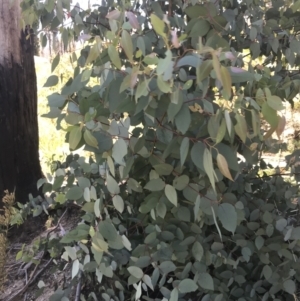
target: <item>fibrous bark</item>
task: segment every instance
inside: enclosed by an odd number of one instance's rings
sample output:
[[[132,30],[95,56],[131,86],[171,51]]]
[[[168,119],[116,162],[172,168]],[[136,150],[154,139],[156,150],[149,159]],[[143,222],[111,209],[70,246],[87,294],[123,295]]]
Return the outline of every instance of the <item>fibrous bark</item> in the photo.
[[[27,201],[29,193],[37,194],[36,182],[42,175],[39,159],[38,123],[37,114],[37,95],[36,78],[34,60],[34,45],[32,37],[28,38],[30,31],[27,27],[26,31],[20,29],[20,15],[19,0],[15,0],[11,8],[8,0],[0,0],[0,197],[6,188],[11,192],[15,191],[16,201],[23,203]]]

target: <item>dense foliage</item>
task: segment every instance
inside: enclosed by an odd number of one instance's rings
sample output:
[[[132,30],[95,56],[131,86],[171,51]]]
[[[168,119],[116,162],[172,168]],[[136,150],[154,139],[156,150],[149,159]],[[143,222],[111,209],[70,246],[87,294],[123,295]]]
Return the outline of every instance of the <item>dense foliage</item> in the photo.
[[[300,0],[293,3],[286,1],[185,1],[104,1],[85,10],[67,0],[48,0],[44,1],[24,0],[22,4],[24,24],[33,24],[41,20],[41,40],[46,46],[48,30],[59,30],[66,48],[73,39],[82,41],[81,51],[70,54],[70,64],[74,64],[74,76],[68,80],[51,74],[44,86],[62,85],[61,93],[48,96],[50,110],[46,117],[57,119],[57,127],[66,132],[66,139],[71,150],[82,148],[95,154],[90,159],[71,154],[65,162],[55,165],[53,179],[41,179],[37,185],[42,186],[46,200],[31,199],[35,215],[56,206],[75,202],[83,210],[82,223],[61,238],[53,237],[48,246],[51,255],[72,262],[72,279],[83,275],[86,281],[101,283],[89,291],[89,298],[121,301],[130,299],[159,300],[240,300],[294,300],[300,273],[298,255],[300,230],[295,219],[289,217],[291,209],[297,208],[298,189],[278,176],[258,178],[258,161],[265,142],[275,132],[280,136],[286,120],[280,113],[284,100],[292,101],[299,90],[300,83],[298,73],[290,70],[300,65],[300,42],[298,38]],[[67,292],[60,288],[50,300],[61,300]],[[52,72],[59,63],[60,56],[58,52],[52,63]]]

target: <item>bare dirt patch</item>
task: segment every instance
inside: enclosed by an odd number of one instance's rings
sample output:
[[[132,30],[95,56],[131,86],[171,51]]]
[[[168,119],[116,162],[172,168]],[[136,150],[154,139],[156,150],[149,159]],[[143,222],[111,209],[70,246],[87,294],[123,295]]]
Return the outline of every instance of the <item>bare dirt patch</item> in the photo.
[[[52,260],[48,252],[37,251],[34,258],[38,261],[26,263],[20,260],[16,261],[16,255],[22,248],[25,243],[27,250],[34,250],[37,241],[48,236],[50,231],[52,235],[60,236],[73,229],[79,220],[80,213],[78,210],[70,209],[64,215],[57,225],[54,220],[49,229],[46,225],[50,225],[48,217],[44,215],[40,217],[30,218],[20,227],[12,229],[9,235],[9,244],[7,250],[7,260],[6,267],[7,279],[4,287],[4,291],[0,293],[0,300],[13,301],[18,301],[20,300],[27,301],[31,300],[42,301],[50,300],[50,297],[58,287],[65,288],[70,283],[71,279],[70,264],[59,258]],[[74,300],[74,288],[70,290],[70,300]],[[38,285],[44,286],[41,290]],[[39,262],[36,266],[36,262]]]

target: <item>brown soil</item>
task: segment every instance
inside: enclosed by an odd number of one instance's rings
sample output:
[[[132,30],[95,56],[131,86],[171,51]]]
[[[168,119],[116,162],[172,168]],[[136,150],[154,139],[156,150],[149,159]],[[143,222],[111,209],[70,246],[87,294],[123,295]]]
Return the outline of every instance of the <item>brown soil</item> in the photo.
[[[50,223],[46,215],[34,218],[29,218],[21,227],[12,229],[9,235],[9,245],[7,251],[7,262],[6,267],[7,279],[4,287],[4,291],[0,293],[0,300],[13,301],[17,301],[21,300],[26,301],[32,300],[41,301],[48,301],[57,288],[64,288],[65,284],[70,282],[71,278],[71,264],[59,258],[52,260],[47,252],[44,253],[37,267],[34,263],[29,264],[25,264],[20,260],[16,261],[16,255],[21,250],[23,243],[28,248],[32,248],[36,240],[47,237],[48,233],[52,230],[51,235],[62,236],[64,232],[67,232],[74,228],[78,222],[80,214],[78,210],[67,211],[58,225],[54,223],[47,229],[46,225]],[[74,300],[74,292],[76,288],[72,287],[70,296],[70,300]],[[40,289],[38,285],[44,284],[44,288]],[[37,255],[42,255],[42,252],[37,252]],[[56,268],[58,266],[62,267],[62,270]],[[29,281],[30,285],[24,289]],[[14,299],[9,299],[15,295]],[[21,292],[20,294],[16,295],[17,292]],[[36,277],[39,272],[41,273]],[[56,227],[53,232],[54,227]]]

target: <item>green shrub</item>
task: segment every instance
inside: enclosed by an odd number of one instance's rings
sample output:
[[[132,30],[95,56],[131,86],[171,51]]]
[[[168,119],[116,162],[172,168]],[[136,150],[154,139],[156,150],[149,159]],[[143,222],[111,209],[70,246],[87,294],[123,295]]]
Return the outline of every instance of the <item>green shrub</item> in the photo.
[[[69,155],[64,163],[58,163],[53,180],[40,179],[39,183],[47,197],[42,203],[37,199],[30,200],[36,215],[49,208],[74,203],[83,210],[82,222],[61,239],[54,238],[49,246],[51,256],[60,256],[60,252],[52,252],[64,248],[63,260],[72,262],[72,278],[79,277],[82,271],[86,281],[101,283],[90,290],[90,298],[100,297],[106,300],[195,300],[207,301],[238,300],[293,300],[299,275],[298,252],[300,229],[292,216],[292,210],[297,208],[298,187],[276,175],[259,177],[259,154],[266,139],[276,132],[279,137],[284,128],[285,118],[280,112],[284,107],[282,99],[292,100],[298,92],[299,78],[285,70],[298,63],[295,46],[300,44],[294,33],[297,4],[277,3],[275,8],[268,9],[261,2],[223,3],[185,1],[183,5],[178,3],[153,2],[133,7],[130,3],[109,1],[86,10],[71,5],[70,1],[50,0],[45,3],[32,4],[36,14],[49,21],[42,26],[60,26],[67,17],[70,22],[59,28],[66,46],[73,36],[87,40],[79,55],[73,54],[72,61],[77,63],[72,78],[62,82],[56,74],[49,77],[45,86],[63,85],[61,91],[48,96],[49,117],[57,119],[58,127],[62,121],[66,123],[66,139],[72,152],[80,148],[96,154],[88,159],[76,155]],[[287,33],[295,38],[289,46],[279,36]],[[59,289],[50,300],[61,300],[63,292]],[[25,9],[28,2],[22,12],[26,22],[33,16]],[[262,120],[268,127],[265,133],[261,126]],[[52,64],[53,71],[58,63],[55,59]],[[251,21],[246,18],[247,13],[252,15]],[[264,63],[258,66],[257,58]],[[246,22],[252,23],[249,29]]]

